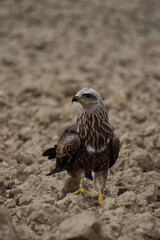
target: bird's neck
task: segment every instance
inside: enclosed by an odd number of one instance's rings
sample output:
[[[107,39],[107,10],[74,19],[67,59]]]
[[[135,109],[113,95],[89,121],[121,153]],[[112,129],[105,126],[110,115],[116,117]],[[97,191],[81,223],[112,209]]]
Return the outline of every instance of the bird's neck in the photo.
[[[85,109],[87,108],[82,108],[78,116],[77,120],[77,124],[78,124],[82,125],[86,130],[87,128],[87,132],[98,131],[102,129],[106,129],[107,126],[109,126],[107,110],[105,106],[106,105],[102,105],[97,108]]]
[[[104,104],[99,105],[101,106],[95,107],[83,107],[80,112],[77,119],[78,123],[85,124],[85,125],[89,123],[89,124],[93,124],[94,122],[95,121],[104,123],[108,122],[108,117],[107,110]]]
[[[111,127],[109,124],[108,120],[108,116],[107,111],[105,106],[101,106],[93,111],[87,111],[84,109],[82,109],[78,116],[77,121],[78,126],[79,124],[81,130],[79,133],[85,144],[89,144],[93,147],[99,147],[105,143],[108,135],[108,131]]]

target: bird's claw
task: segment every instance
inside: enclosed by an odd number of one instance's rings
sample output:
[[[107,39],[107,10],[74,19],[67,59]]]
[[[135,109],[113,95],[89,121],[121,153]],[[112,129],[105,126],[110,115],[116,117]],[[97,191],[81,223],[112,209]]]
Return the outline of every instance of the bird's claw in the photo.
[[[101,199],[97,199],[99,200],[95,200],[94,203],[97,205],[102,205],[103,200]]]
[[[99,190],[98,196],[98,200],[94,201],[94,203],[98,205],[102,205],[103,200],[101,192],[101,190]]]
[[[76,191],[73,193],[72,194],[72,195],[76,195],[80,193],[82,193],[83,196],[85,196],[85,193],[89,198],[89,195],[85,188],[83,187],[80,188]]]

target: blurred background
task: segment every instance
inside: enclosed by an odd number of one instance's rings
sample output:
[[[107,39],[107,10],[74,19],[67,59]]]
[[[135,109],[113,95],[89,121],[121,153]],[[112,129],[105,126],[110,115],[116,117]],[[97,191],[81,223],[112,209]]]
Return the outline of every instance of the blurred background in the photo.
[[[160,49],[160,16],[159,11],[160,3],[155,0],[141,1],[137,0],[133,2],[127,1],[82,1],[69,0],[65,1],[48,0],[44,1],[9,0],[1,1],[0,14],[1,25],[0,32],[0,98],[1,116],[0,120],[3,126],[1,132],[2,150],[14,151],[22,149],[26,143],[28,152],[33,147],[40,151],[41,147],[57,139],[57,134],[61,133],[62,129],[72,123],[76,117],[78,104],[71,106],[71,97],[80,89],[86,86],[90,86],[100,92],[109,111],[110,122],[118,129],[120,135],[125,134],[129,135],[132,129],[131,138],[142,130],[141,136],[149,128],[153,128],[152,131],[156,131],[159,111]]]
[[[41,178],[53,167],[53,162],[49,162],[41,157],[42,151],[55,144],[64,128],[74,123],[80,106],[76,104],[71,105],[71,98],[77,91],[86,86],[96,89],[102,96],[109,112],[110,123],[114,126],[121,140],[121,151],[119,160],[111,171],[110,175],[136,168],[143,172],[153,171],[158,172],[160,168],[159,158],[160,140],[159,134],[160,126],[159,122],[160,104],[160,1],[154,0],[137,0],[131,1],[123,0],[119,1],[115,0],[78,0],[34,0],[30,1],[24,0],[0,0],[0,122],[1,126],[0,133],[0,167],[2,171],[2,194],[0,201],[8,206],[16,224],[22,221],[23,230],[26,234],[31,227],[34,232],[32,238],[36,239],[37,230],[43,236],[42,230],[37,228],[33,229],[36,221],[34,218],[26,224],[22,216],[17,217],[12,207],[20,206],[26,203],[24,198],[31,194],[30,199],[38,199],[38,194],[34,188],[30,194],[30,187],[26,191],[21,187],[23,194],[16,199],[13,193],[7,196],[7,190],[24,182],[28,185],[33,185],[37,182],[42,182]],[[28,206],[32,208],[28,199],[28,205],[22,211],[28,211]],[[53,180],[44,184],[52,187]],[[42,186],[44,196],[46,192],[45,186]],[[57,177],[54,183],[57,187]],[[108,189],[111,195],[113,190]],[[3,182],[4,177],[7,183]]]

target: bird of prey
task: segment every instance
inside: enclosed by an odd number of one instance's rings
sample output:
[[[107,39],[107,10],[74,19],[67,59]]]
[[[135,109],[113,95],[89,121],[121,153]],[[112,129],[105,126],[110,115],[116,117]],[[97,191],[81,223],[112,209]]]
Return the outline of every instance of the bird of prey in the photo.
[[[83,178],[86,177],[92,180],[92,176],[91,171],[95,172],[94,177],[94,184],[98,192],[98,200],[94,202],[97,204],[102,204],[102,192],[105,186],[107,175],[108,169],[114,165],[117,160],[119,153],[120,145],[120,141],[118,137],[115,133],[113,127],[109,124],[107,111],[101,96],[97,91],[88,87],[86,87],[77,92],[77,93],[72,99],[72,103],[77,102],[81,104],[82,108],[78,115],[77,120],[75,124],[65,129],[60,138],[58,142],[54,147],[47,150],[41,155],[48,156],[49,160],[50,159],[56,158],[56,168],[47,175],[51,175],[58,172],[65,170],[70,174],[74,182],[75,183],[80,182],[79,188],[74,194],[83,193],[83,194],[87,193],[84,187],[83,182]]]

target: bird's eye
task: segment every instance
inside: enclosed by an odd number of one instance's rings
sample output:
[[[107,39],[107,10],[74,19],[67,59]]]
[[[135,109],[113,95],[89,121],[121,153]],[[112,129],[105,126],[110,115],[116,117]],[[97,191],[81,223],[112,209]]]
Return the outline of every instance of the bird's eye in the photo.
[[[90,98],[91,96],[91,94],[85,94],[86,98]]]

